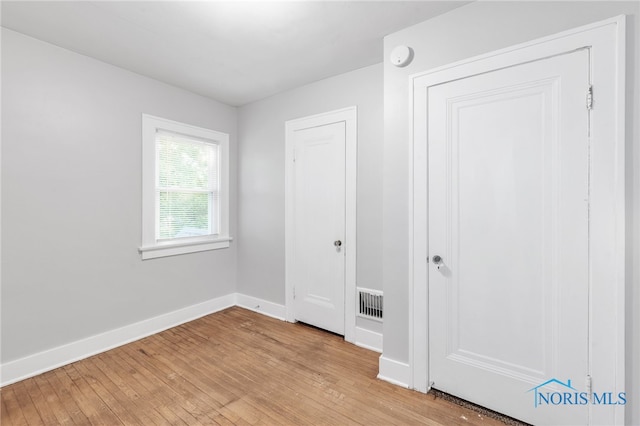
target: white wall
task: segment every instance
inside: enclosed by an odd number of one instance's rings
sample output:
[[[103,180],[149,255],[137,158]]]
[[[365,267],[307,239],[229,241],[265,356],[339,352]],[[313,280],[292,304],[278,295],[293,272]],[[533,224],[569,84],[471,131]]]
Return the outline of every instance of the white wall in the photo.
[[[384,41],[385,59],[396,45],[406,44],[415,50],[415,58],[407,68],[396,68],[385,61],[384,72],[385,119],[383,221],[383,273],[385,297],[384,357],[401,363],[408,363],[408,313],[409,302],[408,285],[408,164],[409,154],[408,115],[409,95],[408,76],[411,74],[621,14],[628,14],[627,55],[627,180],[628,208],[627,233],[628,237],[627,298],[628,302],[627,333],[627,390],[630,402],[627,406],[627,421],[631,424],[640,424],[640,157],[640,132],[638,125],[640,74],[638,44],[639,2],[488,2],[480,1],[457,9],[433,19],[390,35]]]
[[[354,105],[358,108],[357,257],[357,285],[374,289],[382,289],[382,255],[381,238],[382,216],[382,172],[383,126],[382,103],[382,64],[377,64],[285,92],[242,107],[239,111],[239,129],[238,236],[238,292],[247,294],[281,304],[285,303],[284,199],[285,195],[284,176],[285,165],[284,161],[285,121]]]
[[[408,78],[410,74],[624,13],[628,15],[628,109],[627,113],[628,161],[628,361],[629,424],[640,424],[640,131],[638,123],[640,77],[638,31],[640,13],[637,2],[478,2],[471,4],[386,37],[384,59],[396,45],[405,44],[415,49],[415,61],[406,68],[395,68],[384,61],[384,114],[383,109],[383,64],[376,65],[288,91],[239,109],[239,146],[236,153],[236,109],[39,41],[2,29],[2,363],[235,291],[279,304],[284,304],[284,121],[357,104],[359,113],[358,170],[358,285],[385,291],[384,357],[404,363],[408,362],[408,92]],[[231,170],[238,166],[237,202],[235,173],[231,182],[231,233],[237,238],[230,249],[141,262],[137,249],[141,240],[140,116],[143,112],[231,133]]]
[[[141,113],[147,113],[228,133],[231,137],[231,171],[236,169],[236,109],[156,81],[22,35],[2,29],[2,279],[1,322],[3,363],[197,303],[235,292],[236,258],[235,243],[228,249],[143,261],[137,250],[141,242]],[[231,234],[235,235],[235,201],[236,175],[231,173]]]

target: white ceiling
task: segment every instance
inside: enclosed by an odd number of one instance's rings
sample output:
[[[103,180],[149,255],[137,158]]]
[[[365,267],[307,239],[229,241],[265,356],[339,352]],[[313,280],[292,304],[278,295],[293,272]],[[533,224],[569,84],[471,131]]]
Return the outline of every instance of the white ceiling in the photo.
[[[2,1],[2,26],[100,60],[235,106],[245,104],[285,90],[383,61],[382,39],[385,35],[443,13],[467,3],[455,1],[286,1],[282,2],[268,1],[152,1]]]

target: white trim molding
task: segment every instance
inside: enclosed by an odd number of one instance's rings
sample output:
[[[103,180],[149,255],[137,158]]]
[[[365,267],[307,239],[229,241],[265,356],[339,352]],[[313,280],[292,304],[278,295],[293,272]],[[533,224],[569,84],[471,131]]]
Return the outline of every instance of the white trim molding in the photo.
[[[234,293],[213,299],[102,333],[5,363],[0,365],[0,387],[8,385],[92,356],[180,325],[234,306],[240,307],[267,316],[284,321],[286,312],[285,306],[254,297],[238,293]],[[360,340],[357,345],[380,353],[382,346],[382,335],[358,327],[357,336]]]
[[[590,363],[590,374],[599,389],[625,391],[625,144],[625,15],[610,19],[410,76],[410,132],[412,139],[410,154],[409,283],[410,287],[409,356],[410,373],[407,381],[411,388],[424,392],[428,390],[429,376],[428,363],[428,271],[426,260],[428,256],[428,216],[427,151],[428,137],[426,127],[418,118],[426,116],[428,88],[446,82],[588,47],[591,55],[591,83],[594,89],[594,106],[590,113],[591,126],[590,145],[589,275],[590,331],[588,352]],[[625,410],[623,405],[591,407],[590,424],[625,424]],[[381,374],[392,376],[394,370],[390,363],[381,359]],[[393,379],[402,383],[399,373]]]
[[[240,293],[236,293],[236,305],[243,308],[277,319],[284,321],[285,320],[286,310],[285,306],[250,296],[245,295]]]
[[[380,353],[382,353],[383,343],[383,338],[382,334],[377,332],[373,331],[360,327],[356,327],[355,332],[355,345],[370,350]]]
[[[185,323],[236,305],[236,294],[231,294],[217,298],[128,325],[34,354],[29,356],[5,363],[0,366],[0,386],[4,386],[89,357],[160,332]]]
[[[409,364],[391,359],[380,355],[379,362],[379,373],[377,377],[378,379],[406,388],[410,388],[411,378],[411,369]]]
[[[229,243],[234,240],[230,237],[220,238],[214,238],[204,240],[199,240],[191,242],[171,243],[146,247],[140,247],[138,249],[142,256],[143,260],[177,255],[196,252],[212,250],[229,247]]]
[[[285,293],[286,321],[295,322],[294,301],[294,284],[292,280],[293,273],[292,269],[294,254],[293,232],[294,214],[293,208],[294,180],[294,142],[292,137],[294,129],[306,128],[341,122],[345,122],[346,132],[346,145],[345,160],[346,164],[345,211],[345,238],[346,242],[345,263],[345,341],[355,343],[356,315],[356,195],[357,171],[357,107],[353,106],[333,111],[288,121],[285,124],[285,274]]]

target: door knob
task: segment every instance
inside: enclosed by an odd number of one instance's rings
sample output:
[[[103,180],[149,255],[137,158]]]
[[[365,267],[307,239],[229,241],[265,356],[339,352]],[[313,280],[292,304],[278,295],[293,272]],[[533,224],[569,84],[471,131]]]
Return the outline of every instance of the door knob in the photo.
[[[435,266],[436,265],[438,270],[441,270],[442,267],[444,267],[444,265],[442,257],[439,255],[435,255],[431,258]]]
[[[336,247],[340,247],[342,244],[341,240],[337,240],[335,241],[334,242],[334,246]]]

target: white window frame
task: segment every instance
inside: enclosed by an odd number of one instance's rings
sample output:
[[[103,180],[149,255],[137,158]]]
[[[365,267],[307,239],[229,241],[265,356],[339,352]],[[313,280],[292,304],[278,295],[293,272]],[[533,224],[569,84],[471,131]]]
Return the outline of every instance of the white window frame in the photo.
[[[229,134],[186,124],[146,114],[142,114],[142,244],[139,250],[143,260],[225,248],[228,248],[232,239],[229,235]],[[179,134],[197,139],[209,141],[218,145],[219,151],[220,172],[219,203],[219,234],[165,240],[156,239],[157,220],[156,213],[156,172],[157,168],[156,145],[156,134],[158,130]]]

